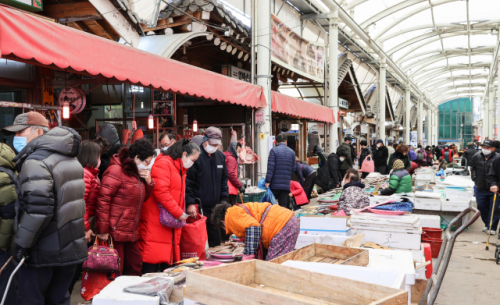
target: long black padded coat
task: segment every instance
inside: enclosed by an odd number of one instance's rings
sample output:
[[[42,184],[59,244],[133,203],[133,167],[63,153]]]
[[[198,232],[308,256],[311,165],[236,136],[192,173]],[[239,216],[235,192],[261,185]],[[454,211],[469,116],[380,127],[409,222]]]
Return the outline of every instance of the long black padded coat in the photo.
[[[85,209],[84,195],[85,191],[85,184],[83,180],[83,168],[75,157],[79,152],[81,144],[81,138],[73,129],[66,127],[55,127],[47,133],[31,141],[15,158],[16,168],[19,173],[19,183],[18,200],[16,204],[16,215],[14,243],[23,248],[29,249],[29,257],[25,263],[30,267],[42,267],[65,266],[81,263],[87,259],[87,245],[85,239],[84,217]]]

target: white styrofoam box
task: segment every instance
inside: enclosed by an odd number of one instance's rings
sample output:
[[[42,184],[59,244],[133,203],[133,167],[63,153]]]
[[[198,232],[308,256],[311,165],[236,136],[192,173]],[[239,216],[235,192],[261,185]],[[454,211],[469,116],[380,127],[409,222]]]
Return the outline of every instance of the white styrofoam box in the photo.
[[[357,229],[357,234],[365,234],[364,242],[371,242],[383,245],[388,247],[400,249],[413,250],[419,250],[421,246],[421,233],[400,233],[388,231],[377,231],[373,230]]]
[[[321,235],[331,235],[350,236],[352,235],[351,228],[346,224],[350,217],[346,216],[301,216],[300,219],[300,234]]]
[[[300,249],[311,244],[316,243],[332,245],[332,240],[333,236],[331,235],[319,235],[303,234],[299,234],[295,247],[295,249]],[[349,237],[345,236],[344,238],[345,240]]]
[[[93,299],[92,304],[95,305],[158,305],[160,301],[158,296],[153,297],[142,295],[124,292],[123,289],[130,286],[139,284],[152,279],[150,277],[128,276],[120,276],[110,283],[98,294]]]
[[[422,180],[416,179],[415,182],[415,186],[424,186],[430,182],[432,181],[430,180]]]
[[[397,289],[405,289],[405,274],[402,272],[391,270],[376,270],[358,266],[341,265],[337,265],[325,263],[310,262],[296,261],[290,260],[282,263],[282,265],[318,273],[330,275],[362,282],[384,286]]]
[[[420,223],[422,227],[435,228],[440,228],[441,219],[439,215],[432,215],[416,214],[412,214],[414,215],[418,217],[419,217]]]
[[[424,251],[422,243],[421,246],[419,250],[408,250],[412,253],[413,259],[413,260],[421,263],[425,261],[422,261],[422,257],[424,257]]]
[[[441,206],[444,201],[444,198],[442,197],[438,199],[439,198],[430,198],[416,197],[414,203],[414,205],[416,209],[430,210],[440,211],[441,210]]]
[[[385,215],[365,213],[356,213],[351,216],[350,222],[353,229],[379,230],[403,233],[421,233],[421,226],[418,217],[411,215]]]
[[[445,187],[444,191],[446,196],[446,199],[450,199],[450,200],[454,199],[461,200],[470,200],[473,196],[473,191],[463,191],[453,187]]]
[[[448,211],[461,212],[470,206],[470,200],[459,200],[453,199],[455,200],[447,200],[442,203],[442,211]]]
[[[416,275],[414,276],[418,279],[426,279],[426,270],[427,266],[419,269],[415,269]],[[417,264],[416,262],[416,267],[417,267],[422,264],[425,263],[425,257],[423,256]]]

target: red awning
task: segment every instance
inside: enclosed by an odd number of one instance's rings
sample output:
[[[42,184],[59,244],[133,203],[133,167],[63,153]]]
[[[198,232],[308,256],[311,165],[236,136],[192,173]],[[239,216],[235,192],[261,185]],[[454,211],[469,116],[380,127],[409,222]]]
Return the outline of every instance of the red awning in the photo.
[[[335,123],[335,118],[332,109],[327,107],[311,103],[279,93],[275,91],[272,91],[272,111],[286,114],[299,117],[303,117],[309,119],[329,123]]]
[[[252,107],[263,107],[267,105],[261,87],[173,60],[165,58],[146,52],[106,39],[32,16],[5,6],[0,6],[0,50],[2,58],[72,70],[93,75],[101,75],[107,78],[115,78],[120,81],[176,92],[183,94]]]

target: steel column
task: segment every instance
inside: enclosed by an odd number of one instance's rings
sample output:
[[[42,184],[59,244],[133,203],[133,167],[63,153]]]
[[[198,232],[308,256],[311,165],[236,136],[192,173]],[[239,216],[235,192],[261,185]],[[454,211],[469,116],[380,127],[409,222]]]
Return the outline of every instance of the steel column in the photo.
[[[336,122],[329,125],[329,153],[336,152],[339,143],[338,134],[338,128],[341,128],[338,115],[339,111],[338,98],[338,27],[339,21],[338,14],[338,10],[336,9],[329,14],[329,96],[328,105],[333,111]]]
[[[386,109],[386,70],[387,66],[385,57],[380,58],[379,85],[379,138],[385,143],[386,134],[385,133]]]
[[[408,145],[410,142],[410,138],[411,128],[410,123],[411,125],[411,115],[410,117],[412,103],[411,105],[411,93],[410,88],[408,83],[406,88],[405,95],[405,114],[404,135],[404,143]]]
[[[418,108],[417,121],[418,139],[418,143],[423,145],[423,102],[419,96],[418,103]]]
[[[488,110],[488,137],[489,139],[493,139],[493,129],[494,119],[493,115],[494,111],[494,104],[495,94],[494,90],[493,79],[491,84],[489,93]]]

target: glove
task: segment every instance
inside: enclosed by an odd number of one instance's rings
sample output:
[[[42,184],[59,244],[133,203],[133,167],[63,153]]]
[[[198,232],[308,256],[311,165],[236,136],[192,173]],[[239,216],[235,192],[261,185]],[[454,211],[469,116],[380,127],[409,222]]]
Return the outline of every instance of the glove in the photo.
[[[243,257],[241,261],[246,261],[251,260],[255,258],[255,255],[243,255]]]
[[[13,260],[18,263],[22,260],[23,257],[28,258],[28,255],[29,249],[23,248],[17,245],[15,245],[13,250],[12,253]]]
[[[245,191],[245,187],[243,185],[239,190],[242,195]]]

